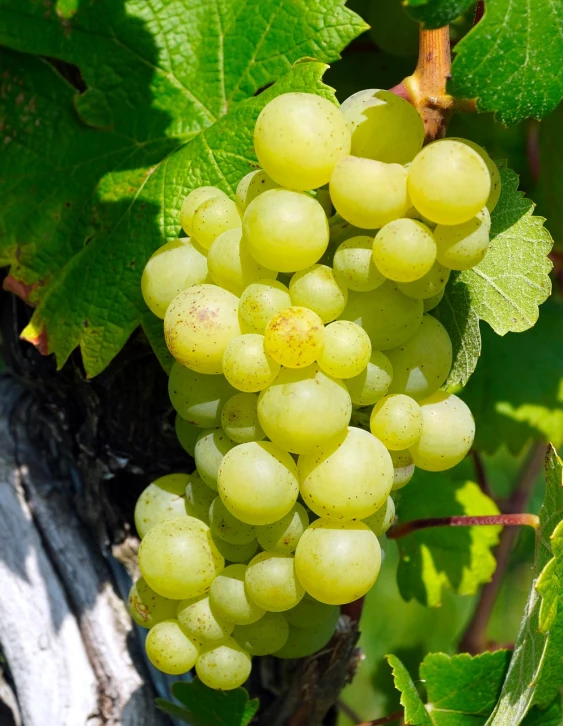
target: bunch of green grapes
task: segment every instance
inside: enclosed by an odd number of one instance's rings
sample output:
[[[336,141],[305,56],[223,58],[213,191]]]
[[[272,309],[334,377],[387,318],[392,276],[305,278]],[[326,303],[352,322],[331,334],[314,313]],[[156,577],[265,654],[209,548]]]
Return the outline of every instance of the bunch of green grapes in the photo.
[[[316,94],[290,93],[276,97],[259,113],[253,139],[260,167],[240,179],[234,199],[210,185],[190,191],[181,208],[180,222],[187,237],[164,245],[148,262],[141,282],[148,307],[163,319],[166,343],[175,359],[168,381],[179,441],[196,463],[193,474],[172,474],[154,482],[140,496],[134,517],[142,542],[138,559],[142,576],[131,591],[131,612],[138,623],[150,629],[146,647],[151,662],[168,674],[194,670],[210,688],[233,689],[249,678],[252,656],[272,654],[281,658],[305,657],[324,647],[333,635],[341,606],[364,596],[376,582],[382,559],[380,540],[395,519],[394,492],[409,483],[416,467],[438,472],[457,465],[467,454],[474,438],[474,421],[466,404],[443,389],[452,365],[452,344],[444,326],[430,313],[442,297],[451,270],[465,270],[481,262],[489,246],[490,214],[500,195],[499,171],[482,148],[460,139],[442,139],[423,148],[424,128],[415,108],[392,93],[370,89],[352,96],[339,108]],[[333,208],[354,230],[335,248],[329,248],[329,216]]]

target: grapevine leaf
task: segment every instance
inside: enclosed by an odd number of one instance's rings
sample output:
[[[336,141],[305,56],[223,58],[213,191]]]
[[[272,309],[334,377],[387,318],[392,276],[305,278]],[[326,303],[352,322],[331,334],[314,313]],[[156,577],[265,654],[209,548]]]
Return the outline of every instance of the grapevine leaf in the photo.
[[[551,441],[556,448],[563,444],[563,373],[552,362],[563,359],[563,305],[551,299],[543,307],[537,324],[530,330],[518,335],[510,335],[501,339],[485,327],[483,331],[483,353],[474,374],[461,395],[470,407],[476,421],[476,449],[492,454],[503,444],[513,453],[518,454],[530,439],[542,438]]]
[[[172,692],[174,696],[183,706],[178,705],[163,699],[158,699],[157,704],[160,709],[169,714],[185,721],[192,726],[247,726],[253,718],[259,707],[258,699],[250,699],[247,691],[243,688],[239,688],[229,691],[220,691],[209,688],[196,678],[188,683],[182,682],[173,683]]]
[[[80,68],[81,75],[65,66],[64,72],[86,90],[79,94],[53,65],[38,58],[2,50],[3,73],[0,79],[0,196],[5,200],[0,211],[0,264],[11,264],[8,285],[38,307],[24,336],[56,354],[59,367],[79,344],[89,376],[100,373],[142,321],[147,310],[140,295],[140,278],[145,261],[156,248],[179,233],[178,211],[182,197],[199,184],[215,184],[231,194],[239,178],[256,165],[250,132],[261,107],[276,94],[293,90],[321,93],[333,100],[333,93],[319,81],[325,67],[322,62],[291,65],[303,56],[314,56],[323,62],[337,59],[340,50],[367,26],[338,0],[224,0],[220,3],[174,0],[158,10],[137,0],[81,3],[75,12],[61,18],[54,4],[42,5],[32,0],[0,0],[0,42],[13,49],[66,61]],[[282,78],[276,84],[252,99],[258,89]]]
[[[563,589],[563,520],[557,526],[550,538],[552,551],[555,555],[547,564],[540,574],[535,586],[541,597],[539,616],[539,631],[546,634],[554,624],[558,611],[558,598]]]
[[[539,160],[541,172],[538,178],[537,187],[535,192],[541,212],[547,217],[547,224],[555,240],[556,245],[560,247],[563,243],[563,103],[543,121],[538,127]]]
[[[415,726],[432,726],[432,722],[430,718],[408,671],[401,661],[395,655],[387,655],[386,658],[392,670],[395,686],[400,691],[401,695],[400,701],[405,710],[404,717],[405,723]]]
[[[439,28],[449,24],[457,18],[474,4],[474,0],[406,0],[404,4],[410,15],[415,19],[422,23],[425,29]]]
[[[481,112],[495,112],[499,120],[508,125],[530,117],[541,119],[556,107],[563,96],[563,76],[560,71],[563,61],[563,16],[558,2],[531,2],[527,0],[497,0],[485,3],[485,13],[481,20],[455,47],[456,55],[452,68],[452,79],[447,88],[458,98],[477,98],[477,109]]]
[[[534,702],[537,690],[542,678],[542,669],[549,659],[550,631],[543,633],[540,628],[540,611],[542,599],[536,587],[540,575],[553,556],[551,537],[563,517],[563,464],[550,445],[546,458],[546,492],[544,502],[540,512],[540,525],[536,542],[536,550],[534,566],[534,581],[531,588],[506,678],[497,704],[491,716],[486,722],[486,726],[518,726],[522,721]],[[563,673],[559,670],[560,684],[563,679]]]
[[[446,526],[419,530],[397,540],[401,559],[397,575],[401,595],[407,600],[414,598],[425,605],[435,607],[440,606],[443,588],[448,588],[459,594],[468,595],[474,594],[481,584],[489,581],[495,569],[495,560],[490,550],[497,544],[500,526],[450,527]],[[399,520],[403,522],[430,517],[461,515],[493,515],[500,512],[494,502],[473,482],[454,479],[452,473],[429,473],[417,470],[409,496],[401,498],[398,510]]]
[[[522,332],[532,327],[538,319],[538,306],[546,300],[552,290],[549,275],[552,264],[547,256],[552,246],[551,237],[543,225],[544,219],[533,215],[534,204],[517,190],[519,178],[512,170],[501,168],[502,190],[501,196],[491,218],[491,247],[483,261],[475,268],[451,275],[443,300],[434,313],[443,323],[451,336],[454,349],[454,363],[447,384],[453,386],[467,382],[478,361],[481,345],[477,318],[486,321],[498,335],[504,335],[508,332]]]
[[[560,693],[544,710],[534,706],[528,713],[522,722],[523,726],[561,726],[563,719],[563,712]]]

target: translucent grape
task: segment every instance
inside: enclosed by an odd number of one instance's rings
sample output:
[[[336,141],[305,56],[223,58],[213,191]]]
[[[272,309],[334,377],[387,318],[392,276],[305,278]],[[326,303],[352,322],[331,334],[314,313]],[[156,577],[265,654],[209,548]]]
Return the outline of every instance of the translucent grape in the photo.
[[[310,452],[314,447],[324,444],[344,432],[349,423],[352,409],[351,399],[344,383],[327,375],[316,364],[304,369],[295,370],[283,368],[273,383],[260,394],[258,404],[258,416],[263,429],[271,440],[284,449],[298,454]]]
[[[220,617],[237,625],[244,625],[257,622],[264,615],[265,610],[258,606],[249,596],[245,584],[246,565],[240,564],[234,564],[225,568],[214,580],[209,595],[211,605]]]
[[[398,282],[396,285],[401,292],[409,297],[426,301],[442,293],[448,281],[450,274],[450,270],[436,261],[427,273],[418,279],[410,282]]]
[[[185,508],[188,515],[199,519],[209,525],[209,511],[211,504],[216,496],[215,492],[207,485],[203,481],[197,472],[188,475],[188,481],[185,491]]]
[[[204,284],[194,286],[176,296],[167,309],[164,324],[165,339],[170,352],[181,364],[195,371],[206,374],[222,373],[222,359],[224,351],[230,341],[241,333],[238,318],[238,298],[233,294],[214,285]]]
[[[299,456],[298,469],[301,494],[306,505],[314,512],[325,519],[335,521],[362,519],[374,513],[382,504],[390,493],[393,482],[393,467],[390,455],[381,442],[365,430],[349,426],[346,436],[336,443],[319,447],[311,454]]]
[[[236,391],[223,376],[215,375],[213,376],[195,372],[175,361],[172,367],[169,378],[168,391],[172,405],[181,417],[189,424],[203,428],[213,428],[219,426],[221,410],[224,404]]]
[[[475,424],[470,410],[466,404],[455,395],[439,392],[426,399],[420,401],[423,417],[423,428],[421,437],[415,445],[410,448],[414,463],[417,467],[429,471],[441,471],[451,468],[460,462],[466,455],[470,449],[473,442],[475,431]]]
[[[323,350],[318,359],[318,364],[325,373],[334,377],[348,379],[361,373],[367,366],[371,357],[372,349],[370,338],[363,328],[353,322],[344,320],[339,320],[332,323],[325,328],[324,335],[325,341]]]
[[[354,601],[366,594],[376,581],[381,566],[381,549],[377,538],[369,528],[361,522],[331,522],[321,518],[312,523],[300,539],[295,556],[296,571],[300,582],[311,596],[326,604],[343,604]]]
[[[209,250],[215,240],[223,233],[232,229],[240,228],[242,224],[241,219],[235,204],[232,200],[225,196],[211,198],[205,201],[196,208],[192,221],[193,238],[204,248]]]
[[[408,396],[401,394],[392,394],[385,397],[375,404],[370,417],[370,428],[373,434],[390,450],[400,450],[411,447],[420,437],[422,430],[423,419],[420,407],[416,401]]]
[[[364,524],[368,526],[377,537],[382,536],[391,526],[395,518],[395,505],[392,498],[388,497],[380,508],[373,514],[369,517],[363,519]]]
[[[290,282],[289,288],[292,304],[310,309],[318,315],[325,324],[339,317],[346,304],[348,295],[347,289],[336,279],[332,267],[318,264],[294,274]]]
[[[454,225],[461,224],[476,216],[486,203],[491,189],[491,180],[486,164],[478,153],[463,143],[446,139],[442,139],[425,147],[415,158],[410,165],[408,172],[408,190],[411,201],[419,212],[429,219],[439,224]]]
[[[299,628],[311,628],[320,623],[325,623],[330,620],[333,629],[340,615],[340,608],[335,605],[328,605],[312,598],[307,595],[293,608],[285,612],[284,616],[288,623],[293,626]]]
[[[198,250],[186,239],[179,239],[167,243],[158,249],[150,258],[144,268],[141,280],[141,288],[144,301],[152,312],[158,317],[163,319],[169,304],[178,293],[194,285],[200,284],[206,281],[208,273],[207,261],[204,255]]]
[[[183,633],[176,619],[171,619],[156,624],[149,632],[145,644],[147,656],[152,664],[161,671],[170,675],[178,675],[188,672],[195,665],[198,654],[198,647]]]
[[[251,393],[238,393],[227,401],[224,406],[221,413],[221,426],[229,438],[236,443],[247,443],[264,439],[266,435],[259,423],[257,410],[258,396]]]
[[[279,373],[280,365],[266,348],[264,336],[257,334],[244,334],[233,339],[226,348],[223,357],[223,371],[225,376],[234,388],[247,393],[260,391],[269,385]]]
[[[292,272],[309,267],[318,261],[328,247],[329,231],[327,218],[321,205],[309,195],[284,189],[272,189],[258,196],[248,206],[243,217],[243,231],[250,253],[264,267],[282,272]]]
[[[407,170],[399,164],[387,164],[369,159],[352,156],[346,156],[335,167],[330,183],[330,193],[335,209],[345,220],[362,229],[376,229],[394,220],[404,216],[410,204],[407,193]]]
[[[290,554],[296,549],[299,539],[309,524],[309,518],[307,512],[303,506],[297,502],[289,513],[276,522],[258,528],[257,538],[258,542],[263,549],[269,552],[284,554]]]
[[[203,186],[197,188],[188,194],[182,205],[180,213],[180,223],[187,235],[191,237],[193,234],[193,228],[192,224],[194,215],[199,206],[210,199],[217,198],[228,199],[227,195],[218,188],[211,186]]]
[[[369,335],[374,350],[387,350],[401,345],[414,335],[422,320],[423,308],[422,301],[413,299],[403,295],[391,281],[387,281],[384,285],[368,293],[350,292],[347,306],[342,314],[341,319],[353,321],[362,327]]]
[[[339,108],[326,99],[315,94],[297,93],[287,93],[276,97],[265,106],[258,117],[254,132],[254,146],[260,164],[274,181],[282,186],[303,191],[320,187],[328,182],[333,168],[342,155],[349,153],[350,145],[350,132]]]
[[[296,501],[299,489],[295,462],[289,454],[271,442],[251,442],[235,447],[225,456],[219,469],[218,488],[222,500],[227,509],[236,517],[247,524],[260,525],[270,524],[284,517],[292,508]]]
[[[373,245],[373,255],[376,266],[384,276],[397,282],[411,282],[417,280],[428,273],[434,264],[436,257],[436,245],[431,230],[421,222],[412,219],[404,218],[395,220],[387,224],[376,234]]]
[[[198,678],[209,688],[224,690],[230,690],[240,687],[249,677],[251,670],[251,656],[232,638],[228,638],[226,641],[210,649],[203,650],[198,657],[195,665]]]
[[[351,397],[352,403],[359,406],[365,406],[372,405],[386,395],[390,387],[393,377],[393,370],[390,362],[386,355],[380,351],[373,351],[367,366],[356,376],[346,379],[346,385]]]
[[[302,628],[291,626],[289,628],[288,638],[284,646],[274,653],[275,657],[283,659],[287,659],[304,658],[317,652],[326,646],[332,638],[336,626],[336,622],[326,620],[322,622],[314,624],[310,627]]]
[[[267,325],[264,337],[264,343],[267,353],[280,364],[289,368],[303,368],[309,366],[318,358],[322,351],[324,343],[324,324],[317,314],[305,307],[294,306],[285,309],[273,317]]]
[[[497,166],[483,147],[470,140],[454,137],[448,137],[452,140],[458,141],[463,143],[475,150],[481,157],[485,163],[489,172],[491,180],[491,189],[486,206],[491,214],[498,202],[501,192],[501,180],[499,171]]]
[[[207,259],[209,274],[214,283],[236,295],[240,295],[248,284],[257,280],[267,278],[275,279],[277,273],[268,269],[261,265],[251,256],[242,234],[242,228],[236,228],[225,232],[218,236],[210,247]]]
[[[417,400],[427,397],[437,391],[446,380],[450,371],[452,363],[452,345],[448,334],[443,325],[435,317],[425,314],[422,323],[412,338],[401,346],[386,352],[393,368],[393,380],[389,393],[403,393]]]
[[[221,428],[216,429],[206,429],[201,432],[196,442],[194,457],[195,462],[198,473],[205,484],[213,490],[217,492],[217,480],[219,467],[223,458],[235,445],[229,438]]]
[[[148,585],[160,595],[174,599],[193,598],[208,591],[216,575],[224,568],[224,560],[213,542],[209,528],[199,520],[187,516],[182,518],[165,520],[155,525],[147,534],[141,543],[139,551],[139,564],[141,572]]]
[[[415,469],[411,453],[407,450],[402,450],[400,451],[390,451],[391,456],[394,468],[394,480],[392,490],[395,491],[401,489],[409,483],[413,476]]]
[[[404,164],[411,161],[422,147],[424,136],[424,127],[421,119],[414,106],[404,99],[386,90],[374,89],[365,89],[348,97],[341,106],[341,110],[347,121],[352,134],[352,144],[351,151],[353,155],[390,163]]]
[[[462,224],[449,226],[445,225],[437,225],[435,233],[438,261],[443,265],[456,270],[465,270],[473,267],[483,260],[489,249],[490,214],[485,206],[474,218]]]
[[[386,279],[376,267],[373,258],[373,237],[361,235],[353,237],[341,243],[334,255],[333,264],[335,277],[350,290],[365,292],[373,290],[382,285]]]
[[[220,617],[212,608],[208,595],[201,595],[195,598],[181,600],[177,605],[177,620],[182,630],[193,642],[206,646],[223,641],[232,633],[234,625]]]
[[[151,628],[158,623],[165,620],[174,619],[176,615],[177,601],[163,597],[150,588],[142,577],[135,582],[131,588],[128,599],[129,611],[134,621],[139,625],[145,628]]]
[[[195,451],[195,445],[197,437],[201,433],[201,429],[185,420],[178,414],[176,414],[175,421],[175,432],[179,442],[183,449],[193,458]]]
[[[233,638],[252,656],[262,656],[271,654],[280,649],[286,643],[289,633],[289,626],[284,616],[279,613],[271,612],[266,612],[264,616],[257,622],[249,625],[240,625],[235,627],[233,634]]]
[[[209,512],[210,526],[212,533],[227,542],[231,544],[241,545],[248,544],[256,539],[257,532],[255,526],[247,524],[239,520],[229,512],[219,497],[216,497],[211,506]]]
[[[258,543],[256,539],[246,545],[234,545],[226,542],[220,538],[214,538],[217,548],[228,563],[248,563],[258,550]]]
[[[247,205],[260,194],[271,189],[277,188],[280,186],[270,178],[263,169],[258,169],[247,174],[242,178],[237,187],[236,192],[236,204],[240,214],[243,215]]]
[[[296,575],[293,555],[288,555],[266,552],[261,552],[252,559],[247,568],[245,575],[245,583],[249,595],[255,603],[266,611],[277,612],[288,610],[296,605],[304,597],[305,592]]]
[[[136,503],[134,515],[135,524],[139,537],[143,538],[153,526],[164,519],[174,517],[185,517],[187,513],[185,505],[185,489],[190,477],[185,474],[170,474],[156,480],[147,486],[139,497]]]
[[[291,305],[291,300],[288,288],[279,281],[269,280],[261,280],[249,285],[240,297],[239,308],[239,316],[241,328],[246,332],[263,334],[270,319],[275,315]]]

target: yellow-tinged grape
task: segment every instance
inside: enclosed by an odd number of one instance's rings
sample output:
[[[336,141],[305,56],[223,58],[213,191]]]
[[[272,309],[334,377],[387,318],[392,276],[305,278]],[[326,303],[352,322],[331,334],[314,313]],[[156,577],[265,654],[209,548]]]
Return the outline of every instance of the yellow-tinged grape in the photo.
[[[332,170],[339,159],[350,151],[350,133],[340,109],[328,100],[315,94],[301,93],[287,93],[276,97],[265,106],[258,117],[254,132],[254,146],[260,164],[273,180],[284,187],[304,191],[322,186],[329,181]]]
[[[263,169],[258,169],[247,174],[242,178],[237,187],[236,192],[236,204],[239,212],[242,216],[248,204],[260,194],[271,189],[277,188],[280,186],[270,178]]]
[[[309,519],[306,509],[297,501],[291,511],[278,521],[258,528],[257,537],[258,542],[264,550],[275,553],[290,554],[296,549],[299,539],[309,524]]]
[[[199,206],[210,199],[217,198],[228,199],[227,195],[218,188],[211,186],[202,186],[190,192],[185,199],[182,205],[180,213],[180,224],[188,236],[193,236],[193,229],[192,224],[194,215]]]
[[[411,298],[420,299],[425,301],[442,293],[448,281],[450,274],[450,269],[445,267],[436,260],[433,265],[427,273],[418,279],[410,282],[400,282],[396,283],[397,288],[404,294]]]
[[[312,598],[308,595],[304,595],[306,596],[293,608],[284,613],[284,617],[290,625],[299,628],[312,628],[316,625],[330,621],[333,629],[340,615],[340,608],[336,605],[328,605]]]
[[[362,235],[345,240],[336,250],[333,261],[334,273],[337,279],[349,289],[360,292],[367,292],[375,289],[382,285],[386,279],[376,267],[373,258],[373,237]]]
[[[393,368],[393,381],[390,388],[390,393],[398,393],[405,394],[417,400],[427,397],[437,391],[446,380],[450,371],[452,363],[452,344],[446,329],[437,319],[432,316],[425,314],[420,326],[412,338],[401,346],[386,352]]]
[[[188,239],[179,239],[167,243],[157,250],[148,261],[143,270],[141,281],[141,288],[143,297],[150,310],[158,317],[163,319],[169,304],[178,293],[194,285],[203,283],[207,280],[208,270],[207,260],[204,255],[192,245]]]
[[[217,479],[219,467],[223,458],[235,445],[221,428],[215,429],[207,429],[202,431],[197,439],[195,448],[194,459],[198,473],[205,484],[213,490],[217,492]]]
[[[219,426],[221,410],[224,404],[236,391],[223,376],[216,375],[212,376],[193,371],[177,362],[174,362],[169,376],[168,389],[171,402],[174,408],[187,423],[202,428],[213,428]]]
[[[367,431],[350,426],[345,437],[336,443],[319,447],[311,454],[299,456],[298,467],[301,494],[306,505],[314,512],[325,519],[335,521],[362,519],[374,513],[383,503],[390,493],[393,482],[393,467],[391,458],[384,445]]]
[[[198,436],[201,432],[200,428],[187,421],[177,413],[175,419],[175,432],[179,442],[183,449],[193,458],[195,451],[195,444]]]
[[[376,266],[384,276],[397,282],[413,282],[427,274],[436,260],[436,243],[430,229],[420,221],[404,218],[395,220],[387,224],[376,234],[373,245],[373,255]]]
[[[499,170],[497,166],[483,147],[470,140],[456,137],[447,137],[451,140],[458,141],[467,145],[476,151],[481,157],[485,163],[489,172],[491,180],[491,190],[487,201],[486,206],[491,214],[497,204],[501,193],[501,180]]]
[[[270,319],[275,315],[291,305],[291,300],[288,288],[279,281],[269,280],[261,280],[249,285],[240,297],[239,308],[239,318],[241,327],[244,332],[263,334]]]
[[[185,508],[188,515],[199,519],[209,525],[209,511],[211,504],[216,496],[215,492],[207,485],[203,481],[197,472],[188,475],[188,481],[185,491]]]
[[[309,595],[326,604],[343,604],[354,601],[366,594],[376,581],[381,566],[381,549],[377,538],[369,528],[361,522],[333,522],[322,519],[318,519],[311,524],[300,539],[295,556],[296,569],[299,580]]]
[[[223,373],[231,385],[238,390],[249,393],[263,390],[275,379],[279,372],[280,365],[266,348],[264,335],[251,333],[238,336],[231,341],[226,348],[223,357]]]
[[[350,320],[361,326],[369,335],[374,350],[387,350],[401,345],[414,335],[422,320],[423,308],[422,301],[407,297],[400,292],[392,281],[387,281],[384,285],[368,293],[350,292],[347,306],[339,319]]]
[[[231,514],[218,496],[212,503],[209,512],[210,526],[212,533],[227,542],[231,544],[241,545],[248,544],[256,539],[257,531],[255,526],[244,523]]]
[[[228,563],[248,563],[258,550],[258,543],[256,539],[246,545],[234,545],[226,542],[219,537],[215,537],[214,540],[218,549]]]
[[[490,216],[488,210],[485,206],[474,218],[462,224],[449,226],[445,225],[437,225],[434,233],[437,247],[437,256],[440,263],[454,270],[464,270],[472,268],[481,262],[487,254],[489,247]]]
[[[162,596],[174,599],[191,598],[207,592],[215,578],[224,566],[224,559],[215,546],[208,526],[193,517],[186,516],[182,518],[165,520],[152,527],[141,543],[139,551],[139,564],[142,575],[149,586]]]
[[[265,610],[257,605],[250,597],[245,586],[245,575],[247,566],[242,564],[233,564],[225,568],[214,580],[210,592],[210,603],[219,616],[237,625],[243,625],[257,622],[264,615]]]
[[[230,341],[241,334],[238,318],[238,298],[226,290],[210,284],[195,285],[176,296],[167,309],[164,324],[165,339],[170,352],[181,364],[195,371],[206,374],[217,374],[222,372],[222,359],[224,351]]]
[[[290,282],[289,288],[292,304],[310,309],[318,315],[324,323],[332,322],[340,315],[346,304],[348,296],[347,289],[336,279],[332,268],[326,265],[317,264],[307,269],[295,273]]]
[[[288,610],[298,604],[305,592],[296,575],[293,555],[267,552],[261,552],[252,559],[247,568],[245,575],[245,582],[248,593],[254,602],[266,611],[281,612]]]
[[[234,625],[220,617],[214,610],[210,603],[208,595],[201,595],[195,598],[181,600],[177,605],[177,620],[182,630],[192,641],[206,646],[221,642],[231,635]]]
[[[196,661],[196,673],[201,682],[210,688],[226,691],[238,688],[248,679],[251,671],[251,657],[233,638],[229,638],[225,641],[212,648],[202,651]]]
[[[128,599],[129,611],[134,621],[139,625],[145,628],[151,628],[158,623],[166,620],[175,618],[177,605],[177,601],[163,597],[150,588],[142,577],[135,582],[131,588]]]
[[[424,310],[425,313],[430,311],[437,307],[441,301],[444,296],[445,290],[445,286],[440,292],[433,296],[429,298],[423,300]]]
[[[319,445],[325,444],[344,432],[350,421],[352,405],[349,393],[344,383],[325,374],[317,364],[304,369],[295,370],[283,368],[273,383],[260,394],[258,404],[258,416],[263,429],[271,440],[282,448],[297,454],[307,453]]]
[[[470,220],[485,206],[491,189],[491,179],[486,164],[478,153],[463,143],[446,139],[442,139],[423,148],[411,163],[408,170],[408,192],[412,203],[421,214],[438,224],[457,225]]]
[[[204,249],[209,250],[216,239],[223,233],[229,230],[241,227],[242,223],[235,203],[228,196],[211,198],[199,205],[193,216],[192,223],[193,237]]]
[[[392,490],[395,491],[400,489],[407,485],[414,475],[415,467],[411,453],[407,450],[402,450],[398,451],[389,451],[393,462],[394,470],[394,480]]]
[[[264,336],[264,345],[268,354],[280,364],[288,368],[303,368],[309,366],[318,358],[322,351],[324,343],[324,326],[322,320],[315,312],[304,307],[292,306],[275,315],[269,322],[266,328]]]
[[[306,194],[285,189],[272,189],[258,196],[248,206],[243,217],[243,233],[252,256],[264,267],[281,272],[292,272],[309,267],[318,261],[328,247],[329,235],[328,220],[322,207],[314,198]]]
[[[326,646],[331,639],[334,633],[339,615],[336,613],[331,619],[316,623],[309,627],[305,628],[290,626],[289,631],[288,638],[284,646],[273,654],[276,658],[287,659],[304,658],[317,652]]]
[[[257,410],[258,396],[252,393],[237,393],[224,404],[221,414],[221,426],[229,438],[236,443],[247,443],[264,439],[266,435],[259,423]]]
[[[209,271],[209,275],[215,284],[237,295],[241,294],[248,284],[260,279],[269,278],[276,279],[277,272],[272,271],[259,264],[251,255],[242,234],[242,228],[235,228],[227,231],[218,236],[212,244],[207,257],[207,263]]]
[[[149,632],[145,644],[147,656],[152,664],[162,672],[171,675],[179,675],[187,672],[194,667],[198,654],[197,645],[185,635],[176,619],[169,619],[155,625]]]
[[[385,354],[377,350],[373,351],[367,366],[362,372],[352,378],[348,378],[345,382],[351,397],[352,403],[359,406],[365,406],[372,405],[386,395],[390,387],[393,377],[393,369],[389,360]]]
[[[395,505],[392,498],[388,497],[380,508],[373,514],[369,517],[363,519],[363,521],[373,532],[378,537],[383,535],[391,526],[395,518]]]
[[[349,379],[359,374],[368,366],[372,351],[371,341],[365,330],[355,323],[347,320],[339,320],[332,323],[325,328],[325,342],[323,350],[318,359],[318,364],[324,372],[337,378]]]
[[[299,491],[296,466],[292,456],[272,442],[251,442],[234,447],[224,458],[219,468],[218,483],[219,494],[225,506],[235,517],[248,524],[257,525],[264,525],[273,523],[285,516],[295,504]]]
[[[421,438],[410,449],[414,463],[417,467],[429,471],[443,471],[456,465],[465,457],[472,445],[475,433],[475,423],[469,407],[456,395],[438,392],[428,398],[420,401],[423,418],[423,426]]]
[[[262,656],[271,654],[280,649],[286,643],[289,633],[289,626],[284,616],[279,613],[271,612],[267,612],[260,620],[253,624],[236,626],[233,633],[233,637],[251,656]]]
[[[164,476],[149,484],[140,495],[136,503],[134,515],[135,524],[139,537],[143,538],[154,525],[165,519],[175,517],[185,517],[187,513],[185,503],[185,489],[189,479],[189,475],[179,473]]]
[[[411,447],[420,437],[422,431],[423,419],[419,404],[413,399],[406,395],[400,394],[392,394],[385,397],[375,404],[370,417],[370,428],[373,434],[390,450],[400,450]],[[391,489],[392,480],[389,488]]]
[[[341,106],[341,110],[347,121],[352,135],[351,153],[355,156],[378,160],[382,162],[404,164],[411,161],[422,147],[424,136],[424,127],[421,119],[414,106],[404,99],[388,91],[379,89],[366,89],[350,96]]]
[[[335,209],[345,220],[362,229],[375,229],[404,216],[409,206],[407,191],[407,170],[399,164],[389,164],[355,156],[346,156],[335,167],[330,183],[330,193]]]

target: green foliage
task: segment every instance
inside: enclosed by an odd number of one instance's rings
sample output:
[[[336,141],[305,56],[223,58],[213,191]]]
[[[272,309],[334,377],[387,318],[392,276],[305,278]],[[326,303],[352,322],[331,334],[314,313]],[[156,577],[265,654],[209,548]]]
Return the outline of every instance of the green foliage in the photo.
[[[209,688],[196,678],[188,683],[180,682],[173,684],[172,689],[173,696],[183,705],[180,706],[164,699],[157,699],[157,705],[162,711],[193,726],[248,726],[260,706],[257,699],[250,700],[248,693],[243,687],[230,691],[217,691]]]
[[[560,246],[563,241],[563,105],[561,105],[538,126],[537,131],[539,144],[539,163],[541,172],[539,176],[536,189],[537,201],[541,211],[548,219],[547,225],[554,237],[556,244]]]
[[[423,27],[428,29],[439,28],[452,22],[459,16],[474,5],[475,0],[405,0],[405,5],[411,16],[423,24]]]
[[[404,719],[407,724],[413,724],[416,726],[432,726],[432,723],[421,699],[408,671],[398,658],[392,655],[388,655],[387,660],[392,669],[395,686],[401,693],[401,704],[404,708],[405,712]]]

